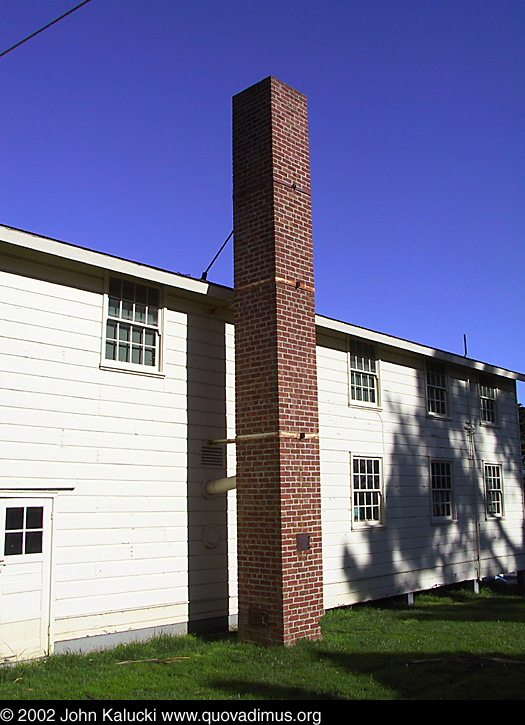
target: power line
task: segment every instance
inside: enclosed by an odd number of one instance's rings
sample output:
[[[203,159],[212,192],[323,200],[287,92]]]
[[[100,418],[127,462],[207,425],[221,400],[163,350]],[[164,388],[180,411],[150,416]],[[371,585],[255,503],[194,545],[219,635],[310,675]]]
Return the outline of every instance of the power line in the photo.
[[[0,53],[0,58],[18,47],[53,25],[62,19],[71,14],[77,10],[91,1],[92,0],[85,0],[83,2],[57,18],[33,33],[21,41],[4,51]]]
[[[202,275],[200,280],[206,280],[207,278],[207,274],[211,267],[214,263],[226,245],[229,240],[233,235],[234,234],[233,230],[224,242],[215,256],[210,264]]]

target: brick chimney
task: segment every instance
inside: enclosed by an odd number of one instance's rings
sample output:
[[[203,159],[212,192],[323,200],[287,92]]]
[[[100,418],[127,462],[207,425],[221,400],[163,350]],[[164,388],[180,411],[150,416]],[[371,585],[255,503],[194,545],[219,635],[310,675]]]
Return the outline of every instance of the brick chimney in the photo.
[[[291,645],[300,638],[320,639],[320,619],[323,614],[319,437],[316,365],[316,344],[307,106],[304,96],[271,76],[233,97],[233,186],[236,384],[239,639],[258,643]]]

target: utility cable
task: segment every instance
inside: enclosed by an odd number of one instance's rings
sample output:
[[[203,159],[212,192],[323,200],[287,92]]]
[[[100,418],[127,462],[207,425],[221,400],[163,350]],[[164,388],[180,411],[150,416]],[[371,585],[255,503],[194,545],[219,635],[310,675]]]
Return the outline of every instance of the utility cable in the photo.
[[[201,277],[201,280],[206,280],[207,278],[207,274],[211,267],[214,263],[226,245],[229,240],[232,236],[234,232],[232,231],[222,245],[210,264]]]
[[[77,10],[91,1],[92,0],[85,0],[83,2],[49,23],[33,33],[21,41],[4,51],[0,53],[0,58],[18,47],[53,25],[62,19],[71,14]]]

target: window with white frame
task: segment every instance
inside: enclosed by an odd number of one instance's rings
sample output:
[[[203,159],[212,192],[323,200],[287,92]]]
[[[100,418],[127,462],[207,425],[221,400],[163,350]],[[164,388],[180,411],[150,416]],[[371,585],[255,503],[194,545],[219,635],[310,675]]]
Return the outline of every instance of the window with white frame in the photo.
[[[116,277],[111,277],[109,283],[104,356],[106,361],[113,361],[120,364],[157,370],[159,365],[160,315],[160,294],[159,289]]]
[[[351,401],[361,404],[367,404],[378,405],[378,365],[374,346],[370,344],[354,340],[350,340],[350,395]]]
[[[432,519],[438,521],[453,520],[455,517],[455,510],[453,484],[452,463],[449,461],[443,461],[433,460],[431,463],[431,501]]]
[[[495,425],[497,421],[496,392],[496,388],[491,385],[489,380],[482,380],[479,385],[480,405],[480,419],[482,423],[491,424]]]
[[[499,518],[503,516],[503,483],[501,466],[498,464],[484,464],[484,476],[486,500],[486,509],[487,517],[492,518]]]
[[[352,461],[352,499],[353,513],[352,518],[354,524],[377,525],[383,522],[383,487],[381,458],[375,457],[353,456]]]
[[[434,361],[427,361],[426,372],[427,402],[427,409],[429,414],[442,416],[446,416],[448,412],[447,378],[445,365]]]
[[[43,507],[39,506],[15,506],[6,508],[4,546],[4,555],[8,556],[32,554],[40,554],[43,550]]]

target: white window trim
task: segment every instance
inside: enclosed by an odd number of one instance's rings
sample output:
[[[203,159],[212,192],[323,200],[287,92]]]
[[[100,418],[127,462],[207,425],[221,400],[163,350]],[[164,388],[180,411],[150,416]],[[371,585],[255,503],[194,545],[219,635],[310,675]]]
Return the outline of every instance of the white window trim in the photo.
[[[491,461],[482,461],[483,469],[483,486],[485,505],[485,519],[491,521],[495,521],[505,519],[505,506],[504,483],[504,472],[502,463]],[[489,512],[486,470],[487,466],[499,467],[501,487],[500,491],[501,499],[501,514],[493,514]]]
[[[348,403],[351,407],[381,410],[381,370],[380,359],[377,352],[377,347],[376,343],[360,340],[357,338],[347,338],[347,368],[348,390]],[[351,363],[351,342],[354,340],[359,343],[369,345],[374,351],[374,358],[376,366],[375,374],[364,371],[353,370]],[[352,399],[352,372],[363,372],[372,375],[375,379],[375,388],[376,402],[371,402]]]
[[[425,363],[425,368],[424,372],[425,376],[425,393],[427,417],[430,418],[444,420],[450,420],[450,386],[448,369],[446,364],[441,361],[435,361],[432,359],[427,359]],[[445,384],[444,388],[438,388],[445,391],[445,401],[446,411],[445,413],[441,413],[430,411],[430,403],[429,388],[428,375],[430,371],[429,368],[433,364],[437,364],[443,367],[444,372]],[[436,388],[439,386],[430,386]]]
[[[106,272],[105,276],[102,313],[100,360],[99,369],[106,371],[113,371],[158,378],[164,378],[164,339],[165,309],[163,288],[137,278],[132,278],[126,275]],[[110,277],[115,277],[120,279],[142,284],[147,287],[153,287],[159,290],[159,314],[157,330],[158,339],[157,348],[157,362],[155,366],[150,366],[128,362],[121,362],[117,360],[110,360],[105,357],[106,343],[106,324],[109,318],[108,312],[109,298],[109,285]]]
[[[351,530],[357,530],[383,528],[385,527],[385,487],[383,457],[380,455],[375,455],[367,453],[350,453],[350,512]],[[379,521],[358,521],[355,516],[354,493],[354,459],[379,460],[379,465],[380,487]]]
[[[455,477],[454,464],[453,460],[449,459],[435,458],[433,457],[429,459],[429,472],[430,514],[431,523],[436,525],[453,523],[457,522],[456,494],[455,487]],[[451,516],[434,516],[434,493],[432,471],[432,463],[444,463],[449,464],[450,468],[451,484],[450,490],[451,492]]]

